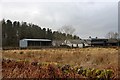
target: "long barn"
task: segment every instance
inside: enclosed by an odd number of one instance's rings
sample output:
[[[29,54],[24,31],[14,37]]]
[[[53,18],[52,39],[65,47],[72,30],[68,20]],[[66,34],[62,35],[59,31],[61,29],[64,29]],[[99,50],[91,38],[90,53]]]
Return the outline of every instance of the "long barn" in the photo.
[[[52,41],[48,39],[23,39],[19,41],[19,47],[21,48],[34,47],[48,46],[51,46],[52,45]]]
[[[96,38],[91,38],[86,40],[89,45],[93,47],[98,46],[98,47],[103,46],[118,46],[119,44],[119,40],[115,39],[108,39],[102,38],[104,39]]]

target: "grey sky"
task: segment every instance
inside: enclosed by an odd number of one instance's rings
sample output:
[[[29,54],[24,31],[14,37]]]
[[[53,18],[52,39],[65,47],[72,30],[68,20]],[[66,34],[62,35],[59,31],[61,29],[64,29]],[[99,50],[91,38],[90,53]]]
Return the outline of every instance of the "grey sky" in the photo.
[[[79,0],[74,1],[72,0],[50,0],[30,0],[32,1],[26,0],[3,0],[1,1],[2,11],[2,16],[0,16],[1,20],[3,18],[12,20],[13,22],[14,20],[21,21],[25,21],[27,22],[36,24],[40,26],[41,27],[52,28],[50,29],[56,30],[63,26],[64,25],[72,25],[76,30],[77,31],[73,34],[76,34],[82,38],[88,38],[89,36],[96,37],[104,37],[107,32],[112,31],[117,32],[118,30],[118,8],[118,1],[116,0],[103,0],[105,1],[99,0],[83,0],[85,1]]]

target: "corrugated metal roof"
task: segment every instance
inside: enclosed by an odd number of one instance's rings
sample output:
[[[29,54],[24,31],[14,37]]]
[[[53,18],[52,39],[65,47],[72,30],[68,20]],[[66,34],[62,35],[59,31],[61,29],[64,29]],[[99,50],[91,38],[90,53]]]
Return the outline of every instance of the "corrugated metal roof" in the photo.
[[[23,39],[21,40],[32,41],[50,41],[52,40],[46,39]]]

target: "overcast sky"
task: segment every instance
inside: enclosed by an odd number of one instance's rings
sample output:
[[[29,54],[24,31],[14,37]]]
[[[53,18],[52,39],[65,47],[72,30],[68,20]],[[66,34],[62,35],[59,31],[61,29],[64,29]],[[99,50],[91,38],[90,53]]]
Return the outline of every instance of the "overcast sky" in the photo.
[[[96,37],[96,36],[102,38],[103,36],[104,38],[106,34],[111,31],[116,32],[118,31],[118,0],[75,0],[77,1],[73,0],[1,0],[0,5],[0,19],[4,19],[3,18],[12,20],[13,21],[17,20],[18,21],[25,21],[29,23],[33,23],[38,25],[41,27],[50,28],[53,30],[57,30],[61,27],[65,25],[72,25],[76,30],[74,34],[75,34],[82,38],[88,38],[89,36]]]

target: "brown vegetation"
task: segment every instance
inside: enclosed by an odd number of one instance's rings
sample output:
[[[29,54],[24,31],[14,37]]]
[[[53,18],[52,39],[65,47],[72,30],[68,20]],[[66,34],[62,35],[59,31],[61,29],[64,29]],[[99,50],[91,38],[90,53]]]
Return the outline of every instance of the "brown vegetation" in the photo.
[[[78,48],[74,49],[58,48],[60,49],[48,49],[32,50],[7,50],[2,52],[3,57],[4,59],[8,59],[19,62],[20,61],[24,61],[32,64],[33,65],[39,64],[43,66],[43,65],[54,64],[61,67],[62,66],[67,64],[74,68],[77,67],[89,68],[104,69],[112,69],[114,71],[114,75],[116,78],[118,71],[118,48],[80,48],[82,49]],[[11,74],[6,70],[14,69],[12,68],[14,67],[7,67],[6,69],[7,63],[5,67],[5,65],[3,65],[3,76],[9,77],[5,75]],[[32,70],[31,65],[23,63],[22,65],[25,67],[25,65]],[[38,70],[40,69],[36,67],[35,71],[41,71],[42,70]],[[74,72],[70,72],[71,73],[70,75],[74,74],[72,73]],[[80,75],[76,74],[77,75],[80,77]],[[62,72],[60,72],[61,74],[62,76]],[[14,65],[15,68],[19,68],[17,67],[15,67]],[[20,71],[18,69],[16,70]],[[17,75],[17,74],[18,73],[14,74]],[[3,63],[5,64],[4,61]],[[46,73],[47,74],[50,72]],[[38,72],[34,72],[36,73]],[[73,76],[72,78],[74,78]]]

